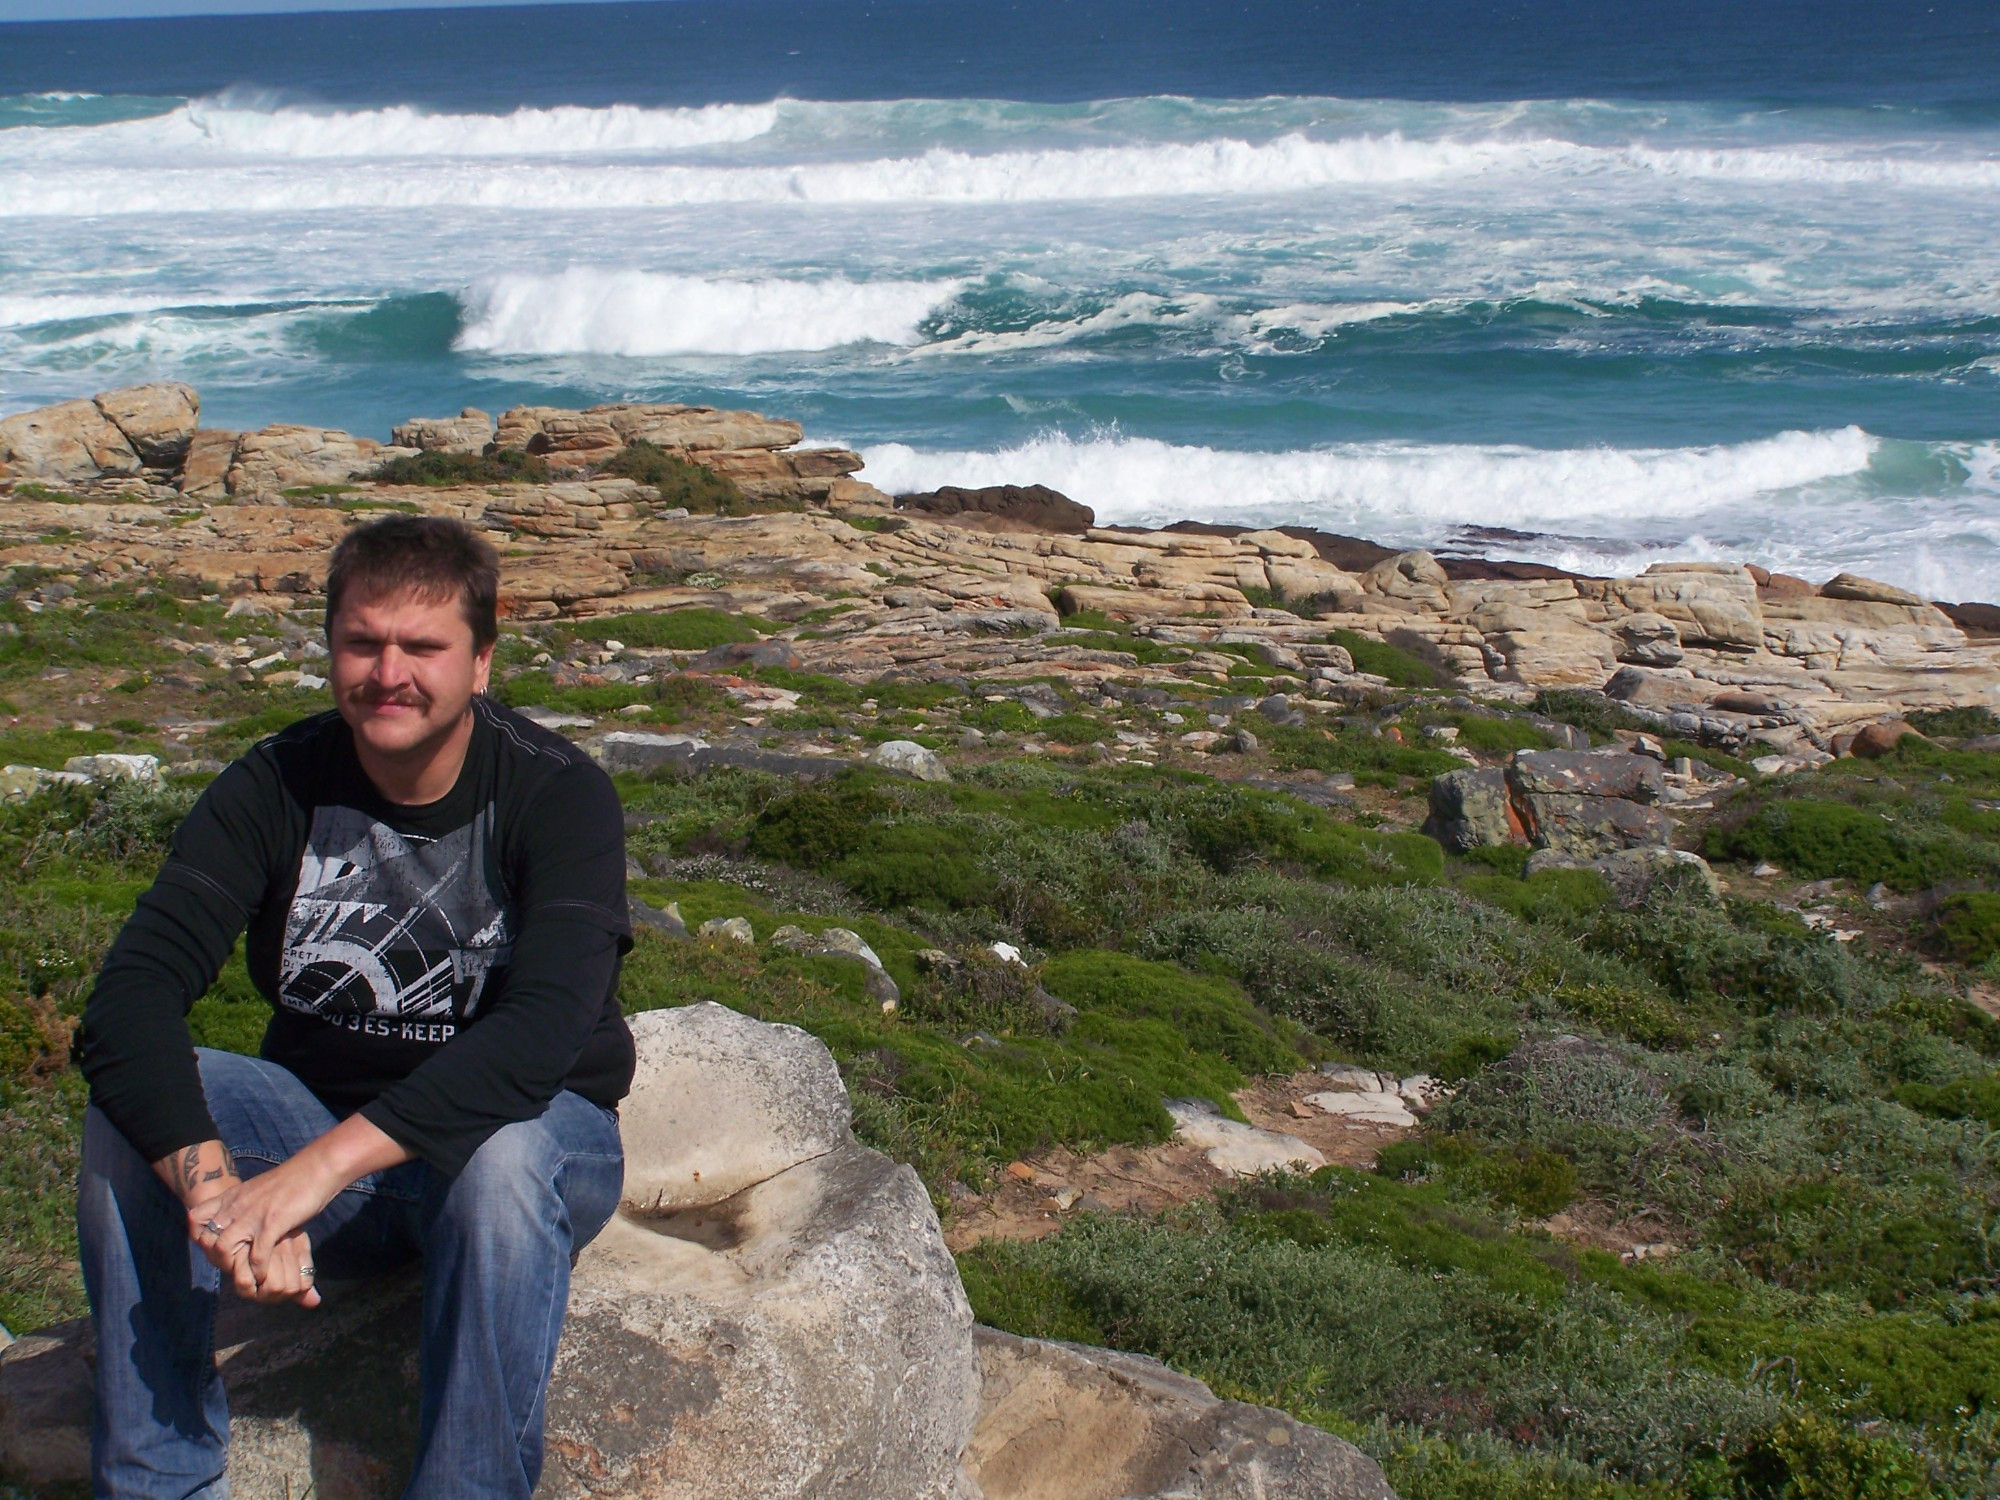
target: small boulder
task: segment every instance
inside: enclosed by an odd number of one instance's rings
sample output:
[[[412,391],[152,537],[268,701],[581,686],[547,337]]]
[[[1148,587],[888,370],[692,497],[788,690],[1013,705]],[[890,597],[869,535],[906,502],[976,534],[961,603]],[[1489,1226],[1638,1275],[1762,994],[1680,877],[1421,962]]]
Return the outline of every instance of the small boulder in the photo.
[[[467,407],[455,418],[414,418],[391,429],[394,445],[418,450],[457,454],[478,454],[495,439],[496,429],[492,417],[480,409]]]
[[[699,671],[719,671],[747,667],[774,667],[790,671],[800,670],[802,663],[793,642],[774,638],[755,642],[730,642],[711,648],[689,662],[689,669]]]
[[[1308,1102],[1325,1113],[1341,1118],[1350,1124],[1410,1128],[1417,1124],[1417,1118],[1403,1098],[1396,1092],[1323,1091],[1306,1096]]]
[[[1890,719],[1865,726],[1855,734],[1849,751],[1856,757],[1866,759],[1879,758],[1891,752],[1897,743],[1910,736],[1923,737],[1912,725],[1901,719]]]
[[[1678,629],[1670,619],[1650,611],[1639,611],[1618,621],[1615,630],[1618,641],[1617,660],[1623,663],[1651,667],[1668,667],[1676,665],[1684,659],[1685,652]]]
[[[1660,845],[1615,850],[1590,859],[1555,848],[1541,850],[1529,858],[1524,873],[1530,875],[1553,869],[1588,869],[1603,878],[1621,907],[1628,909],[1638,906],[1655,886],[1663,882],[1676,885],[1697,884],[1711,899],[1721,899],[1720,885],[1709,864],[1697,854]]]
[[[697,930],[697,936],[707,939],[724,939],[751,945],[755,943],[754,930],[749,920],[742,917],[719,917],[704,921]]]
[[[622,771],[645,772],[669,765],[689,765],[696,753],[707,748],[706,742],[693,735],[620,730],[607,733],[587,743],[585,748],[607,772],[615,774]]]
[[[1257,712],[1273,724],[1282,727],[1303,727],[1307,721],[1304,711],[1293,706],[1289,697],[1284,694],[1272,694],[1256,704]]]
[[[869,764],[926,782],[950,782],[951,774],[936,754],[925,746],[909,740],[892,740],[879,745],[868,757]]]
[[[143,463],[122,430],[91,400],[72,400],[0,420],[0,476],[57,483],[85,482],[106,476],[137,476]]]
[[[1080,536],[1096,522],[1093,510],[1044,485],[1003,485],[972,489],[950,486],[933,491],[896,496],[897,509],[931,519],[995,530],[1020,530]]]

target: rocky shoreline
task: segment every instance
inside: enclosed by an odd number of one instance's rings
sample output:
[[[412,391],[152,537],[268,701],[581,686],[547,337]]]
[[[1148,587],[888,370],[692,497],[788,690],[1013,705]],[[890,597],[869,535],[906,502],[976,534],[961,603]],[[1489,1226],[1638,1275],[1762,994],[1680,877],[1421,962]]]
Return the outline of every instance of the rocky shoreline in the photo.
[[[0,420],[0,565],[116,581],[152,577],[282,610],[312,607],[327,549],[357,515],[382,506],[457,515],[490,532],[506,551],[514,616],[529,621],[704,607],[757,617],[775,627],[788,663],[846,679],[923,678],[1221,681],[1247,648],[1306,706],[1335,706],[1385,684],[1356,666],[1339,633],[1402,647],[1479,697],[1522,704],[1551,688],[1600,692],[1664,732],[1789,770],[1839,754],[1856,731],[1913,709],[2000,704],[2000,609],[1929,601],[1893,584],[1842,574],[1819,585],[1747,565],[1665,562],[1631,578],[1583,578],[1536,565],[1408,553],[1297,527],[1248,531],[1191,522],[1157,531],[1097,526],[1088,508],[1036,486],[892,497],[856,478],[862,460],[847,450],[799,448],[799,425],[751,413],[669,404],[613,404],[580,411],[533,407],[403,423],[388,444],[328,429],[283,424],[244,434],[201,428],[196,392],[161,382]],[[747,498],[749,515],[689,515],[637,480],[598,471],[636,443],[723,475]],[[485,452],[497,446],[538,460],[537,481],[396,486],[361,478],[394,458]],[[1154,664],[1105,648],[1104,627],[1182,650]]]

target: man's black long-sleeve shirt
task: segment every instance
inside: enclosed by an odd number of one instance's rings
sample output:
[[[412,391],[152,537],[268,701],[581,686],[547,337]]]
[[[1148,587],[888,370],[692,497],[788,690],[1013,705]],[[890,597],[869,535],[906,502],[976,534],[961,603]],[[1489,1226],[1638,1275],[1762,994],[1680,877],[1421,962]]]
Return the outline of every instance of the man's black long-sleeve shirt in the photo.
[[[434,803],[409,808],[384,801],[362,771],[348,726],[330,711],[263,741],[219,775],[175,834],[167,862],[112,946],[84,1015],[81,1058],[93,1101],[149,1161],[217,1135],[199,1082],[186,1018],[247,926],[248,973],[274,1009],[261,1054],[291,1071],[339,1114],[357,1110],[415,1155],[452,1174],[502,1125],[535,1117],[565,1087],[609,1108],[631,1085],[634,1046],[615,997],[619,964],[631,941],[625,902],[622,813],[609,778],[574,745],[484,698],[476,698],[466,761],[451,792]]]

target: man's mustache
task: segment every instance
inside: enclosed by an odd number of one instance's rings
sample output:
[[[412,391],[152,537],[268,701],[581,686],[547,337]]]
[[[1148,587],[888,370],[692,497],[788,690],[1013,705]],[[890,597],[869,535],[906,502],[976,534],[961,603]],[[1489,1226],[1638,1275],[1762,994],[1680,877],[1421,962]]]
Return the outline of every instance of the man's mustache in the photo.
[[[360,702],[372,706],[392,706],[423,707],[427,700],[419,696],[397,693],[375,693],[365,690],[358,690],[354,695]]]

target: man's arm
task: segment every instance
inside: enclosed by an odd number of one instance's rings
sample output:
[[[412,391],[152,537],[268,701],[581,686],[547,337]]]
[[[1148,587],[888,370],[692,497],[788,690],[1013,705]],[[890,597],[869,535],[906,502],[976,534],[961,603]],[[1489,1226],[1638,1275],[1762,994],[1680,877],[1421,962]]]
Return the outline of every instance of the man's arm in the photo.
[[[76,1052],[93,1102],[146,1159],[157,1162],[218,1136],[201,1085],[186,1017],[194,1002],[210,987],[263,896],[285,845],[285,797],[274,756],[253,752],[218,775],[175,832],[168,860],[124,924],[99,973],[83,1015]]]

